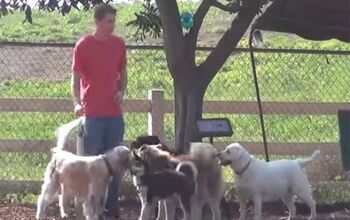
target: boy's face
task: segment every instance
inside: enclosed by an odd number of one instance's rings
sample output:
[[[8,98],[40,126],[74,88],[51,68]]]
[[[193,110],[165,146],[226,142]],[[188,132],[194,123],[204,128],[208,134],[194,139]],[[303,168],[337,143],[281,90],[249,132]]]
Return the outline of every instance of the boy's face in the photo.
[[[112,34],[114,30],[115,22],[115,18],[117,17],[113,14],[107,14],[100,20],[95,20],[96,26],[96,27],[99,31],[104,33],[105,34]]]

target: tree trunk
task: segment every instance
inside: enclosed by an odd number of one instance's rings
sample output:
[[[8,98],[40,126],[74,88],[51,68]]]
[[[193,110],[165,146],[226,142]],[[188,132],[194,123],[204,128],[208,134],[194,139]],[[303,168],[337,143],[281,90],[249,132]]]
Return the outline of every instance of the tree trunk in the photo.
[[[204,18],[212,4],[212,0],[203,0],[195,16],[196,22],[188,35],[183,36],[180,20],[180,14],[176,0],[156,0],[162,24],[163,34],[164,46],[168,68],[174,82],[175,100],[175,146],[178,153],[188,153],[190,141],[201,141],[196,131],[196,121],[202,118],[202,111],[204,94],[207,87],[230,55],[248,27],[260,7],[260,3],[255,0],[250,0],[244,1],[244,10],[242,9],[235,18],[228,29],[222,37],[214,50],[201,65],[196,66],[195,59],[195,52],[198,33]]]
[[[200,81],[196,70],[192,70],[185,74],[183,74],[187,77],[175,78],[174,77],[175,98],[175,146],[177,150],[177,153],[188,153],[189,149],[190,142],[197,141],[201,140],[197,133],[196,126],[196,121],[202,118],[203,100],[206,88],[205,84]]]

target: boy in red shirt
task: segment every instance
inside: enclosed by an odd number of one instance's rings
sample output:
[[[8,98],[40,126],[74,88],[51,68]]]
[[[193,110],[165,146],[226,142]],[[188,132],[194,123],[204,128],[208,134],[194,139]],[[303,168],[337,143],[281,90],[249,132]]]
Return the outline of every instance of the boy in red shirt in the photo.
[[[83,135],[84,151],[86,155],[96,155],[101,154],[116,146],[122,142],[125,128],[121,106],[127,82],[126,67],[126,50],[124,41],[113,34],[115,22],[116,10],[111,6],[102,2],[94,8],[95,32],[85,36],[77,42],[74,51],[72,68],[73,72],[71,86],[72,92],[75,99],[74,113],[78,116],[85,116],[85,122],[83,128]],[[106,219],[117,219],[119,214],[117,205],[120,180],[120,176],[114,175],[109,185],[104,204]]]

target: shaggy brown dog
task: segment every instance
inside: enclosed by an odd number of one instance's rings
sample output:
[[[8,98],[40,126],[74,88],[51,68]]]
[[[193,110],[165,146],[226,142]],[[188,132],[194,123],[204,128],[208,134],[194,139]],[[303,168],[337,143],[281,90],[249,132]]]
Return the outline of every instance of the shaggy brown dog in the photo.
[[[124,146],[118,146],[102,155],[94,156],[79,156],[69,152],[62,150],[58,148],[54,148],[52,158],[46,169],[44,182],[41,193],[38,200],[36,219],[42,219],[46,208],[55,198],[59,194],[61,194],[59,201],[61,217],[65,219],[68,215],[68,204],[71,198],[75,197],[79,199],[83,202],[84,210],[84,214],[87,220],[97,220],[102,213],[102,208],[100,202],[106,190],[110,178],[116,171],[121,173],[128,169],[130,165],[130,160],[129,149]]]

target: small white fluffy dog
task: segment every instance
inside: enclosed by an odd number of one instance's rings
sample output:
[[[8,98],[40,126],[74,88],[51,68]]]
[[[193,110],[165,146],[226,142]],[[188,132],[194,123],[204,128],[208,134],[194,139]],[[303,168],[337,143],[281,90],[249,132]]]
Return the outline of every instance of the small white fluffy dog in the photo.
[[[43,219],[46,207],[56,199],[60,193],[59,199],[60,213],[62,218],[68,217],[68,208],[70,199],[74,197],[78,198],[83,202],[84,214],[87,220],[97,220],[102,213],[101,202],[109,182],[110,177],[116,172],[123,172],[129,168],[130,160],[129,149],[124,146],[118,146],[104,154],[96,156],[79,156],[55,147],[53,150],[53,156],[46,169],[44,182],[41,193],[38,200],[36,219]]]
[[[320,154],[319,150],[315,151],[312,156],[306,159],[286,160],[280,160],[269,162],[267,162],[255,159],[251,154],[238,143],[233,143],[226,147],[224,151],[220,152],[217,156],[221,165],[225,166],[230,165],[235,174],[235,183],[238,194],[240,209],[240,220],[244,220],[246,217],[246,205],[248,201],[254,201],[254,220],[261,220],[261,210],[263,201],[274,201],[281,199],[287,205],[289,212],[289,219],[295,216],[296,209],[292,198],[296,195],[303,200],[309,207],[311,211],[310,219],[312,220],[316,218],[316,205],[312,195],[312,191],[306,175],[302,170],[305,166],[313,160],[316,156]]]

